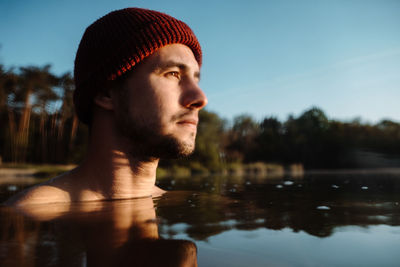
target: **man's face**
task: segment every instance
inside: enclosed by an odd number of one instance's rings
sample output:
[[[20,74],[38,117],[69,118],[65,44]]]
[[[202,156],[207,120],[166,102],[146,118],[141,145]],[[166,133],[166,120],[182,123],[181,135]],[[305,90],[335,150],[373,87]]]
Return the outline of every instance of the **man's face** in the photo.
[[[129,143],[131,153],[138,156],[155,157],[177,157],[190,155],[194,151],[199,110],[207,104],[207,98],[198,85],[200,73],[198,64],[190,48],[181,44],[172,44],[159,49],[136,67],[124,83],[117,95],[114,106],[117,130]]]

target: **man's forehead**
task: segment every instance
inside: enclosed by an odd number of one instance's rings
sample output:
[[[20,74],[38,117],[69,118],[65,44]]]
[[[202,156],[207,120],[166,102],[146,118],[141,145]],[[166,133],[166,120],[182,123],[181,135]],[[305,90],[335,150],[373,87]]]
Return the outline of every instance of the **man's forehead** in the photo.
[[[199,65],[195,58],[193,53],[191,49],[185,45],[181,44],[172,44],[163,47],[157,50],[154,54],[149,57],[149,61],[157,67],[160,68],[166,68],[174,66],[185,66],[186,68],[190,68],[197,72],[199,71]]]

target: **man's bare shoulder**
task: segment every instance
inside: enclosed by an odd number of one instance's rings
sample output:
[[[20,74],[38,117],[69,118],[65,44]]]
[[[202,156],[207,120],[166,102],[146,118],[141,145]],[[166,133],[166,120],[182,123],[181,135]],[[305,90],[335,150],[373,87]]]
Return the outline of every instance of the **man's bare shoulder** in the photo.
[[[18,194],[12,197],[3,204],[17,206],[35,204],[41,204],[61,202],[69,202],[70,200],[69,194],[65,191],[59,188],[49,185],[44,184],[40,184],[21,192]]]
[[[71,202],[70,194],[65,190],[62,187],[58,186],[60,180],[71,174],[66,173],[61,175],[50,180],[27,189],[17,194],[9,199],[4,203],[5,205],[16,206],[40,204],[56,203],[63,202]]]

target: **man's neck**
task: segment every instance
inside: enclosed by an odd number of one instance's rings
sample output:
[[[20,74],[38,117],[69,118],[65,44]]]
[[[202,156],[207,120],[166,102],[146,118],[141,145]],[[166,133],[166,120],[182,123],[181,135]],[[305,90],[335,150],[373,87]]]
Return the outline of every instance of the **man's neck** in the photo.
[[[130,156],[125,152],[105,146],[96,149],[91,145],[87,158],[77,170],[81,178],[77,185],[79,185],[81,194],[78,198],[87,198],[122,199],[151,196],[154,190],[156,177],[156,171],[159,159],[140,159]]]
[[[117,132],[113,121],[108,114],[100,114],[104,119],[100,122],[95,119],[92,126],[87,156],[85,161],[77,168],[76,173],[77,179],[71,179],[75,190],[81,193],[73,198],[80,200],[93,199],[122,199],[144,197],[153,195],[155,189],[156,171],[158,165],[159,159],[155,158],[141,158],[132,156],[134,151],[135,147],[131,140],[127,140]]]

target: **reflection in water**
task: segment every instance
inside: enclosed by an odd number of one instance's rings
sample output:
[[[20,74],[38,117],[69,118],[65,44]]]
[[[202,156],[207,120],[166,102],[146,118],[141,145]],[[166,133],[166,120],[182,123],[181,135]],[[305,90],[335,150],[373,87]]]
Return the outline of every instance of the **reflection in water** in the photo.
[[[172,200],[170,194],[159,200],[156,205],[163,207],[158,210],[158,215],[163,218],[164,224],[169,225],[184,223],[189,225],[185,231],[192,239],[201,240],[230,229],[253,230],[259,228],[266,228],[276,230],[290,228],[295,232],[304,231],[312,235],[320,237],[327,237],[333,234],[335,228],[350,225],[364,226],[384,224],[394,226],[400,226],[400,175],[371,175],[347,174],[345,175],[309,175],[301,179],[283,179],[241,178],[230,179],[222,178],[212,180],[205,178],[192,179],[190,184],[185,180],[175,179],[174,186],[188,190],[192,190],[197,187],[210,192],[218,191],[218,193],[207,195],[195,193],[186,195],[180,202]],[[168,181],[162,181],[161,186],[168,186]]]
[[[397,251],[400,244],[400,173],[352,173],[310,174],[301,177],[266,178],[260,177],[209,177],[167,178],[159,180],[159,186],[173,191],[153,201],[149,198],[125,201],[93,202],[83,204],[32,206],[24,210],[11,210],[4,207],[0,209],[0,266],[85,266],[86,262],[89,266],[122,266],[130,264],[138,266],[196,266],[198,257],[199,266],[379,266],[398,266],[400,255]]]
[[[193,242],[185,240],[167,240],[159,238],[153,202],[151,198],[124,201],[102,202],[92,202],[81,204],[70,204],[34,205],[16,210],[3,207],[1,213],[1,243],[0,258],[1,266],[197,266],[197,248]]]

